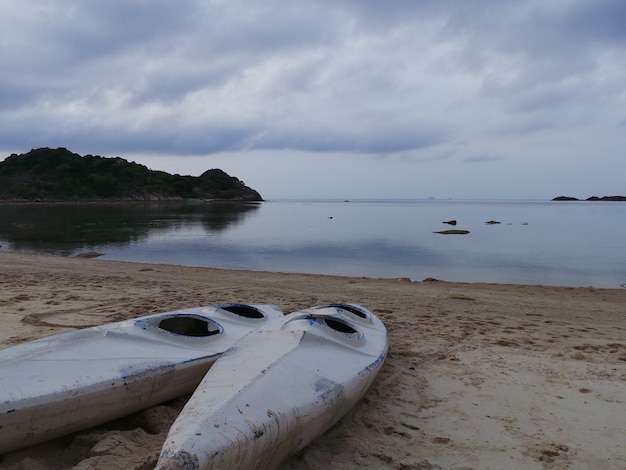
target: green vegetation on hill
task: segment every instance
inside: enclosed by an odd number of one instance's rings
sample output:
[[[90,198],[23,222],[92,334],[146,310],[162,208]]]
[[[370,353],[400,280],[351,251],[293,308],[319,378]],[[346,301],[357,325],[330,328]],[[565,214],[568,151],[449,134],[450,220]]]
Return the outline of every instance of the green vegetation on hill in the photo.
[[[262,201],[260,194],[247,186],[241,181],[218,169],[208,170],[198,177],[174,175],[161,171],[151,170],[143,165],[128,161],[122,158],[108,158],[90,155],[81,156],[63,148],[40,148],[21,155],[13,154],[0,163],[0,200],[88,201],[93,200],[170,200],[195,198],[252,201]]]

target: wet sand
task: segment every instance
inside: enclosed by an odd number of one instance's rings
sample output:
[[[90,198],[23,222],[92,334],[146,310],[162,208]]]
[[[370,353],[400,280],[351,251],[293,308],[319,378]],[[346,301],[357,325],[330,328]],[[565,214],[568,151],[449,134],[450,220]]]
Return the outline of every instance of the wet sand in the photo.
[[[626,460],[626,289],[575,288],[374,279],[237,271],[20,254],[0,251],[0,348],[61,332],[165,311],[224,302],[275,303],[288,312],[327,302],[356,302],[375,312],[389,329],[390,353],[379,377],[358,405],[326,434],[282,465],[280,470],[333,468],[350,469],[624,469]],[[187,398],[182,398],[77,434],[2,456],[0,468],[38,470],[65,469],[149,469],[154,466],[167,431]]]

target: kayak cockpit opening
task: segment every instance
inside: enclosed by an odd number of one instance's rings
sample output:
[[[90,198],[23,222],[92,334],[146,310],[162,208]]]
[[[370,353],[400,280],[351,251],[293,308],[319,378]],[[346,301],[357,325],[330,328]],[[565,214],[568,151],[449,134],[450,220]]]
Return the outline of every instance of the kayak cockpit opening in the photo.
[[[351,335],[359,332],[350,325],[342,321],[337,320],[329,318],[325,318],[324,321],[328,327],[338,332]]]
[[[195,337],[206,337],[218,334],[221,332],[221,328],[213,322],[206,319],[190,316],[178,315],[159,320],[158,327],[161,329],[179,335]]]
[[[315,324],[326,327],[344,337],[354,340],[362,340],[364,337],[363,333],[348,322],[338,318],[334,318],[328,315],[312,315],[308,314],[300,317],[296,317],[288,321],[288,323],[305,320],[311,325]]]
[[[220,308],[241,317],[253,319],[260,319],[265,318],[265,314],[257,308],[253,306],[245,304],[231,304],[219,306]]]
[[[369,312],[355,305],[343,303],[333,303],[322,305],[316,308],[320,309],[327,308],[334,308],[338,309],[343,310],[361,319],[371,320]]]
[[[347,311],[361,318],[367,319],[369,317],[366,313],[359,309],[353,306],[345,304],[341,305],[338,305],[337,307]]]
[[[318,316],[316,321],[319,321],[332,330],[338,333],[347,338],[354,340],[362,340],[364,336],[362,332],[357,329],[349,323],[341,319],[329,317],[330,316]]]

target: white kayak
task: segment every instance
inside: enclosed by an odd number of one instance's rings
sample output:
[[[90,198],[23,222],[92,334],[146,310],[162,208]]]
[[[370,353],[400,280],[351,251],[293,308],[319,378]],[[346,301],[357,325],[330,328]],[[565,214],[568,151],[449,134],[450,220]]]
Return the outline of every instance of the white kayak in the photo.
[[[249,334],[214,364],[194,393],[169,431],[157,464],[157,470],[239,469],[271,469],[304,447],[338,421],[363,395],[381,368],[387,353],[387,331],[379,319],[363,307],[352,304],[331,304],[285,315],[281,329],[258,330]]]
[[[59,334],[0,350],[0,454],[32,445],[115,419],[193,391],[219,356],[251,331],[259,327],[282,324],[283,313],[274,305],[225,304],[156,314],[130,320]]]

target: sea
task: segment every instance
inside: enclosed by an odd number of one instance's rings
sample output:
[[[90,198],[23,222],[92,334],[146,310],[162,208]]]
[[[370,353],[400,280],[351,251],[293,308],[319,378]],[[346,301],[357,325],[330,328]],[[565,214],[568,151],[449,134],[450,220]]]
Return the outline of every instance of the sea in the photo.
[[[14,204],[0,205],[0,250],[72,256],[87,252],[101,253],[98,259],[293,273],[307,273],[375,278],[407,278],[416,282],[429,278],[449,281],[610,288],[626,288],[626,202],[606,201],[468,200],[432,200],[276,200],[260,203],[238,204],[234,203],[94,204],[82,205]],[[441,234],[447,230],[463,230],[466,234]]]

